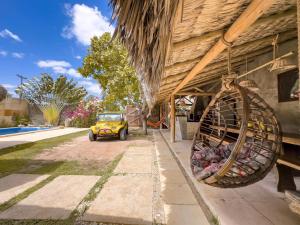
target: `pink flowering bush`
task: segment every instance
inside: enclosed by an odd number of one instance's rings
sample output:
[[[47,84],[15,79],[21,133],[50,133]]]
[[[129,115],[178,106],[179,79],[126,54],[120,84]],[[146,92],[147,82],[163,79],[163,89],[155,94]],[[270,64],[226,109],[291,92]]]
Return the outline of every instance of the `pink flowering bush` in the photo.
[[[91,97],[86,100],[81,101],[75,108],[70,108],[66,110],[65,109],[64,116],[65,118],[71,120],[70,125],[76,127],[88,127],[92,125],[96,122],[96,114],[103,111],[103,106],[102,102],[99,98],[95,97]]]

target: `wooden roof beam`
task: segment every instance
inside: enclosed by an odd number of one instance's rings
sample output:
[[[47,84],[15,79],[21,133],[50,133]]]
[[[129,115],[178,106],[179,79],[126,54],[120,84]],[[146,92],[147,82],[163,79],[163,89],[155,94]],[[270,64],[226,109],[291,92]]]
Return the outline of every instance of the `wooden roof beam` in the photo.
[[[266,0],[262,1],[260,0],[253,0],[246,9],[240,16],[232,25],[224,35],[224,39],[228,42],[232,42],[256,21],[274,2],[274,0]],[[191,80],[198,74],[211,62],[227,47],[221,38],[205,55],[196,65],[176,88],[172,93],[173,96],[180,90]]]
[[[176,95],[181,96],[211,96],[216,94],[217,93],[209,92],[205,92],[201,93],[197,92],[179,92],[177,93],[176,94]]]
[[[204,90],[197,87],[194,87],[194,91],[195,90],[198,92],[206,92]]]

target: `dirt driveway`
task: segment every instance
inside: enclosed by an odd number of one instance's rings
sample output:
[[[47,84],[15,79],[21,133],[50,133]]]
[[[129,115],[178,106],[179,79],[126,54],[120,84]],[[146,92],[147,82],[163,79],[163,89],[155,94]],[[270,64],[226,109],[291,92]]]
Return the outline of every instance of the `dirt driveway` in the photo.
[[[35,157],[35,160],[56,161],[77,161],[83,164],[94,162],[92,163],[96,162],[103,165],[113,160],[117,156],[123,153],[130,145],[142,146],[148,142],[140,136],[135,134],[131,134],[126,141],[121,141],[116,138],[105,139],[101,139],[94,142],[90,142],[87,135],[76,138],[71,141],[51,149],[45,150],[40,154]]]

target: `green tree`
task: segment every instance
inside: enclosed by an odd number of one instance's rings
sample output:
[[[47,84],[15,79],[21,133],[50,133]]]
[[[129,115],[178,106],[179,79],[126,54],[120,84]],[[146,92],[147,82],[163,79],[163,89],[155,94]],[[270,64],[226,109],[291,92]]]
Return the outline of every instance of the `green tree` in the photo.
[[[7,90],[5,89],[6,88],[1,85],[0,86],[0,101],[4,100],[6,98],[7,94]]]
[[[118,110],[122,109],[129,104],[140,104],[140,99],[139,86],[134,67],[129,66],[128,53],[124,46],[116,39],[112,39],[110,33],[105,33],[100,37],[92,37],[91,44],[87,55],[84,59],[82,67],[77,70],[84,76],[82,77],[91,77],[97,80],[101,86],[103,91],[103,104],[105,110]]]
[[[31,79],[21,85],[16,89],[16,93],[18,94],[22,93],[23,98],[30,102],[29,103],[37,105],[42,112],[46,121],[52,125],[56,125],[59,121],[60,115],[65,106],[70,105],[74,105],[81,101],[87,94],[86,90],[82,87],[77,87],[77,83],[73,81],[73,79],[68,80],[66,76],[60,75],[55,81],[51,76],[47,74],[42,74],[40,77],[36,77]]]

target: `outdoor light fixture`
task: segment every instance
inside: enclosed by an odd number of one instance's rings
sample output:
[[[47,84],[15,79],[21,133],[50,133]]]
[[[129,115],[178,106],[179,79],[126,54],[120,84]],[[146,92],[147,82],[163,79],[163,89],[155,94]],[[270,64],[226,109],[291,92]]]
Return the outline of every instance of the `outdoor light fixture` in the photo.
[[[255,81],[250,79],[245,79],[247,80],[243,80],[239,82],[239,85],[248,89],[254,92],[255,92],[259,91],[259,88]]]
[[[289,63],[287,59],[283,58],[284,59],[278,59],[274,60],[273,64],[272,65],[269,69],[270,72],[282,73],[293,69],[296,68],[297,68],[297,66],[293,64]]]
[[[287,59],[285,58],[280,58],[276,59],[276,57],[278,50],[278,42],[279,34],[277,34],[277,36],[273,39],[272,43],[273,47],[273,62],[269,69],[270,72],[282,73],[293,69],[297,67],[296,65],[289,63]]]

